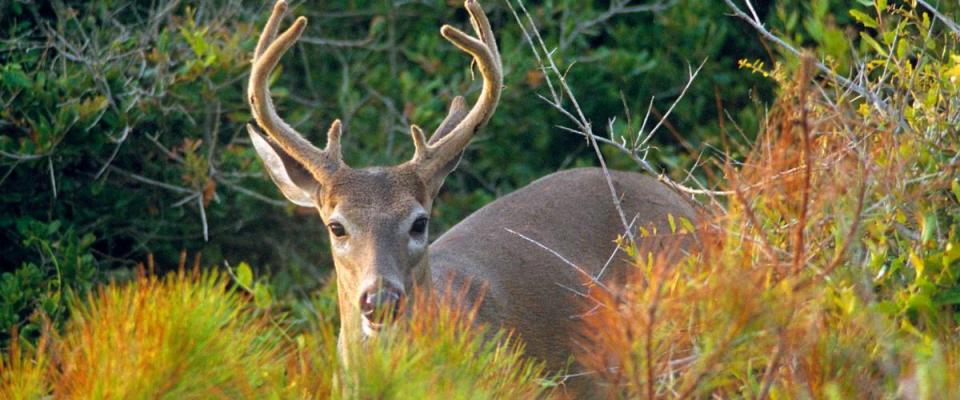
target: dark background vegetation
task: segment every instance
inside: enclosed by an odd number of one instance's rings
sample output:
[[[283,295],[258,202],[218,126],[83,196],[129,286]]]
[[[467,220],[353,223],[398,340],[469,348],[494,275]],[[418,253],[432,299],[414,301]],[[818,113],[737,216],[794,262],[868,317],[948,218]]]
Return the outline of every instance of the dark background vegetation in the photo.
[[[0,329],[36,330],[27,320],[40,308],[55,319],[63,317],[66,294],[86,291],[98,283],[130,277],[138,264],[153,256],[159,269],[177,267],[179,258],[200,255],[205,266],[247,262],[269,273],[274,297],[303,296],[320,286],[331,269],[325,234],[315,212],[287,204],[265,175],[242,126],[250,117],[244,95],[251,51],[271,6],[268,2],[212,1],[10,1],[0,2],[0,275]],[[780,49],[764,41],[747,25],[731,16],[721,0],[633,1],[629,6],[656,5],[651,12],[619,13],[615,3],[556,0],[527,4],[596,128],[616,117],[615,132],[636,131],[652,97],[654,116],[665,111],[686,85],[688,68],[706,60],[703,70],[658,136],[650,161],[681,182],[702,151],[709,157],[725,147],[738,158],[738,143],[749,143],[775,94],[773,82],[738,65],[741,59],[772,65]],[[282,116],[318,145],[333,118],[343,118],[345,159],[353,166],[397,164],[412,155],[408,124],[436,127],[454,95],[478,93],[480,82],[472,78],[467,58],[438,35],[440,24],[466,25],[466,14],[456,1],[294,1],[290,13],[310,17],[305,37],[286,56],[272,88]],[[507,5],[499,0],[484,3],[496,31],[504,62],[506,88],[496,116],[471,146],[458,170],[448,179],[432,221],[434,236],[486,203],[557,169],[596,163],[583,138],[556,128],[562,116],[536,96],[546,92],[543,77]],[[771,28],[796,44],[814,46],[842,72],[852,50],[847,39],[858,34],[844,0],[758,2],[758,12]],[[610,164],[619,169],[639,169],[628,158],[609,149]]]

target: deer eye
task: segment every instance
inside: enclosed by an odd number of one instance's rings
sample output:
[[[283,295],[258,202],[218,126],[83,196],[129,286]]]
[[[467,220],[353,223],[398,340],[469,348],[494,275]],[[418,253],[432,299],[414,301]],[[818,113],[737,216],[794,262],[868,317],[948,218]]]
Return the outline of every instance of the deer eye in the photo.
[[[345,229],[342,224],[334,222],[329,224],[328,227],[329,228],[331,233],[336,237],[342,237],[346,236],[346,232]]]
[[[428,219],[425,217],[421,217],[416,219],[412,225],[410,231],[411,235],[421,235],[425,233],[427,227]]]

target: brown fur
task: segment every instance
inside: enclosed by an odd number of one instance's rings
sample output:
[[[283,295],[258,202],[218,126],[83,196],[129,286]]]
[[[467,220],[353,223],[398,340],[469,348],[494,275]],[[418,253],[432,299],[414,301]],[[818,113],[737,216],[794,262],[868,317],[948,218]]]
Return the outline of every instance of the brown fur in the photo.
[[[356,247],[347,254],[334,254],[338,280],[341,317],[341,350],[348,351],[347,344],[363,342],[357,305],[363,282],[382,278],[401,285],[405,291],[413,287],[433,287],[452,296],[438,296],[447,299],[464,298],[449,292],[465,289],[464,282],[470,282],[472,289],[483,287],[483,299],[478,306],[478,322],[496,328],[503,328],[517,334],[525,342],[527,354],[545,361],[551,371],[560,371],[577,351],[578,317],[591,305],[572,291],[586,292],[586,277],[565,262],[571,262],[595,277],[613,255],[611,264],[601,278],[606,283],[621,277],[632,267],[622,250],[614,255],[617,237],[625,231],[611,199],[607,183],[600,168],[584,168],[558,172],[545,177],[480,209],[449,230],[420,254],[409,254],[401,222],[418,206],[430,212],[433,200],[426,196],[426,187],[408,167],[400,167],[341,170],[319,194],[317,207],[326,222],[336,207],[353,226],[349,239]],[[627,218],[651,231],[651,223],[660,234],[640,239],[640,246],[648,250],[664,249],[676,237],[669,235],[668,214],[695,222],[696,212],[687,200],[649,176],[630,172],[610,171]],[[455,304],[468,309],[475,304]],[[559,254],[564,260],[545,249],[541,245]]]
[[[486,285],[486,297],[479,309],[480,322],[515,331],[525,341],[527,354],[546,361],[549,368],[555,371],[562,369],[570,356],[578,351],[573,340],[579,326],[576,317],[592,305],[566,288],[587,292],[583,285],[585,277],[558,257],[537,245],[507,230],[522,234],[553,250],[595,277],[616,248],[615,240],[624,230],[609,193],[609,189],[600,169],[584,168],[558,172],[543,178],[480,209],[444,234],[431,245],[429,253],[431,271],[438,289],[452,275]],[[637,226],[657,225],[659,232],[670,232],[667,214],[695,221],[695,211],[685,199],[649,176],[630,172],[610,171],[628,220],[635,217]],[[603,278],[622,276],[631,265],[622,252],[615,256]],[[641,246],[649,249],[665,246],[665,236],[640,239]]]

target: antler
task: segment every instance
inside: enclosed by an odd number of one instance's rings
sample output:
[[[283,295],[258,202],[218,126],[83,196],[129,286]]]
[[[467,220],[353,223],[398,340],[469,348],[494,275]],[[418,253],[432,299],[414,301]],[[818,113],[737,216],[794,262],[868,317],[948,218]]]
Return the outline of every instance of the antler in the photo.
[[[441,29],[441,35],[465,52],[471,55],[476,62],[484,79],[482,91],[477,101],[469,112],[464,115],[465,103],[462,97],[456,97],[451,105],[450,112],[428,143],[421,129],[415,125],[410,128],[416,151],[414,157],[410,162],[415,165],[421,177],[427,182],[434,182],[447,173],[444,169],[458,158],[467,146],[477,130],[489,120],[498,104],[502,86],[502,67],[499,51],[488,20],[483,10],[476,0],[466,0],[464,5],[471,17],[471,22],[477,37],[470,36],[458,29],[445,24]]]
[[[266,131],[273,142],[298,162],[320,182],[324,182],[330,175],[343,166],[340,148],[341,124],[338,119],[333,122],[328,132],[328,139],[325,149],[321,150],[314,146],[282,119],[278,115],[269,93],[268,82],[269,77],[283,55],[300,37],[307,23],[307,18],[300,16],[287,30],[277,37],[279,23],[288,8],[285,0],[277,0],[271,15],[262,32],[255,50],[248,88],[248,99],[254,117],[258,125]]]

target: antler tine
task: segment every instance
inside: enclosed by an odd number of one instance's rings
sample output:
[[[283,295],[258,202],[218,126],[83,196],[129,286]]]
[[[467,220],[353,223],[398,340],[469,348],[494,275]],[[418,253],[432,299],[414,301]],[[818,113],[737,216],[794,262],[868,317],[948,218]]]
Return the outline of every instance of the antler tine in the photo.
[[[415,153],[414,160],[421,160],[427,157],[428,145],[425,138],[424,133],[420,127],[416,125],[411,125],[411,135],[414,143],[415,149]]]
[[[275,5],[268,21],[264,28],[255,50],[248,88],[248,99],[255,119],[260,127],[267,132],[271,139],[312,174],[318,181],[322,181],[342,165],[339,142],[342,131],[339,119],[333,123],[328,133],[328,143],[324,150],[318,149],[282,119],[277,113],[269,92],[268,84],[269,76],[288,49],[300,38],[307,24],[307,19],[301,16],[285,31],[277,37],[279,24],[287,8],[286,0],[278,0]]]
[[[480,39],[485,43],[494,59],[496,65],[502,69],[502,65],[499,50],[489,22],[483,10],[475,0],[468,0],[465,5],[471,16],[471,24]]]
[[[258,60],[275,39],[279,28],[279,23],[286,12],[288,7],[286,1],[280,0],[275,3],[269,19],[264,27],[256,47],[254,55],[254,61]]]
[[[434,144],[451,132],[466,116],[468,111],[466,107],[466,102],[463,96],[456,96],[451,103],[448,114],[431,136],[428,143],[432,145]]]
[[[464,4],[471,17],[471,21],[477,37],[470,36],[458,29],[445,24],[441,29],[441,34],[453,44],[474,58],[484,79],[482,91],[477,101],[468,113],[445,134],[438,138],[431,138],[430,143],[415,156],[413,162],[417,164],[421,174],[426,179],[432,181],[441,170],[462,153],[479,127],[485,124],[492,115],[498,104],[502,85],[502,68],[498,48],[488,20],[482,8],[476,0],[466,0]],[[462,111],[462,101],[455,99],[448,116],[436,133],[445,133],[447,124],[457,120]]]

